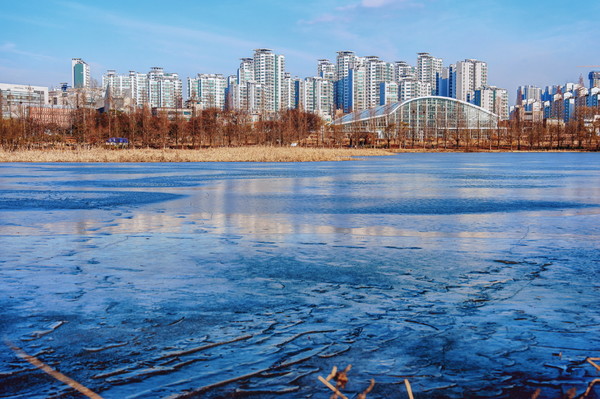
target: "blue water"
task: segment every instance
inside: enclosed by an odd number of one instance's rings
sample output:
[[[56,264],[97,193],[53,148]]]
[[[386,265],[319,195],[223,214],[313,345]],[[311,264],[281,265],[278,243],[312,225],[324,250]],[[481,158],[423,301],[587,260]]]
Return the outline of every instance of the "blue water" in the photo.
[[[296,163],[90,164],[0,164],[0,336],[107,398],[171,398],[196,390],[196,397],[329,398],[329,390],[316,379],[337,366],[353,365],[345,392],[352,397],[366,388],[373,377],[377,383],[368,398],[405,398],[404,377],[409,379],[416,397],[529,398],[537,388],[543,389],[540,398],[554,398],[574,386],[580,395],[597,375],[585,357],[600,357],[600,154],[404,154],[347,162]],[[77,398],[78,394],[23,361],[6,346],[0,353],[0,398]]]

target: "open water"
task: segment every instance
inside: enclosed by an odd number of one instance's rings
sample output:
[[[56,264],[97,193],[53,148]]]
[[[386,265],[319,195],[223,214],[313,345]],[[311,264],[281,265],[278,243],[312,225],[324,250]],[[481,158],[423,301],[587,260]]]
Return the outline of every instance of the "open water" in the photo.
[[[0,336],[106,398],[180,398],[196,390],[190,397],[327,398],[330,393],[316,378],[327,376],[333,366],[353,365],[345,391],[350,398],[365,389],[373,377],[377,383],[368,398],[407,398],[403,380],[408,377],[417,398],[528,398],[541,387],[541,398],[553,398],[573,387],[581,394],[598,373],[585,359],[600,356],[600,154],[405,154],[348,162],[296,163],[86,164],[1,164],[0,171]],[[29,365],[1,342],[0,359],[0,398],[81,398],[80,394]]]

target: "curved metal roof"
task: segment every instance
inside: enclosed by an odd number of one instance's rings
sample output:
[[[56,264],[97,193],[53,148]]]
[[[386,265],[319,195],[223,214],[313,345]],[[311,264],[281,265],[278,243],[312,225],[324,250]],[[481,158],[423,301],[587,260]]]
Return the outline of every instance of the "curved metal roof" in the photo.
[[[374,108],[369,109],[348,114],[332,122],[332,124],[345,124],[349,123],[362,121],[377,117],[388,115],[396,111],[402,104],[407,103],[405,102],[400,102],[384,105],[378,106]]]
[[[429,99],[438,99],[462,104],[485,113],[491,116],[498,118],[499,116],[488,110],[470,103],[460,100],[454,98],[438,96],[426,96],[414,98],[400,102],[379,106],[369,109],[348,114],[330,123],[336,125],[341,125],[368,120],[370,119],[389,115],[395,112],[401,107],[412,102],[421,101]]]

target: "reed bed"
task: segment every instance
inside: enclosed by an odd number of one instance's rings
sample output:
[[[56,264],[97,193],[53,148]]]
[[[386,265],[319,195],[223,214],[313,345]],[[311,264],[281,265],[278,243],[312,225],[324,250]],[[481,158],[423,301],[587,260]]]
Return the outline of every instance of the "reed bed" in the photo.
[[[154,149],[146,148],[138,149],[74,148],[7,151],[0,149],[0,162],[75,162],[79,163],[98,162],[134,162],[138,163],[147,162],[306,162],[351,160],[357,157],[390,155],[394,153],[380,149],[331,148],[253,146],[251,147],[224,147],[192,150],[182,149]]]

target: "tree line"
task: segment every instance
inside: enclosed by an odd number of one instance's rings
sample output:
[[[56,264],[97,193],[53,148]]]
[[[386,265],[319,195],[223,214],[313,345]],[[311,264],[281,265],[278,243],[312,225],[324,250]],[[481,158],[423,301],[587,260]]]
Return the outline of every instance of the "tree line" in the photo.
[[[41,147],[53,147],[63,145],[98,146],[104,145],[110,137],[127,137],[130,147],[141,148],[181,148],[192,149],[222,146],[267,145],[288,145],[299,142],[322,129],[324,121],[315,114],[294,110],[283,111],[274,117],[262,117],[254,118],[245,112],[210,109],[193,111],[185,118],[181,113],[183,109],[166,112],[153,112],[148,108],[140,108],[132,112],[111,111],[100,113],[93,109],[77,108],[70,112],[68,121],[50,117],[38,118],[33,110],[12,118],[0,119],[0,147],[11,150]]]
[[[486,130],[427,128],[417,131],[408,126],[389,125],[381,129],[363,127],[356,129],[340,126],[328,125],[317,115],[295,109],[280,112],[274,117],[256,117],[240,111],[223,111],[218,109],[190,110],[191,115],[185,118],[179,113],[153,112],[147,108],[141,108],[129,113],[116,111],[100,113],[93,109],[83,108],[73,109],[68,116],[68,120],[54,120],[50,117],[41,118],[30,112],[11,118],[0,119],[0,146],[6,150],[55,147],[67,145],[76,146],[103,146],[110,137],[123,137],[128,139],[130,148],[180,148],[191,149],[224,146],[269,145],[286,146],[293,145],[318,146],[363,146],[391,148],[473,151],[490,150],[577,150],[600,151],[600,119],[596,116],[598,108],[580,108],[575,117],[566,124],[553,119],[534,122],[517,118],[501,122],[496,129]]]

